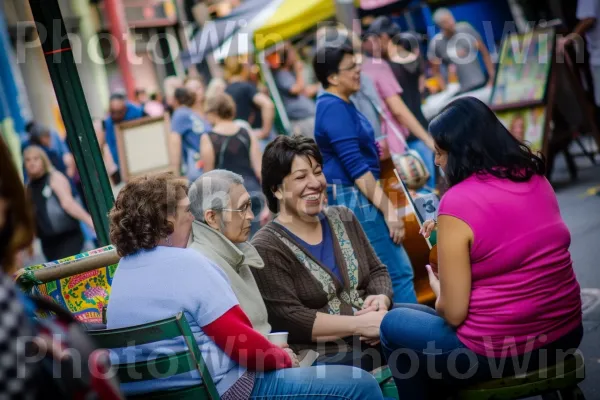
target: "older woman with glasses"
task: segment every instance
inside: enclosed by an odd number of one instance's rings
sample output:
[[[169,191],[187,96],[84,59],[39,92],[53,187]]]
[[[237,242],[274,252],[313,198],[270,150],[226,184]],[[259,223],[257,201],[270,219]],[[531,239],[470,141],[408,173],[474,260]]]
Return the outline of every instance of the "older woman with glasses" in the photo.
[[[251,223],[254,217],[251,198],[244,186],[244,180],[242,176],[228,170],[214,170],[204,174],[192,184],[189,194],[190,200],[190,210],[196,219],[192,225],[192,235],[190,247],[198,251],[219,266],[227,275],[242,309],[248,316],[253,327],[265,336],[271,332],[266,308],[251,270],[264,268],[264,262],[254,247],[247,242],[250,235]]]
[[[407,254],[401,244],[405,234],[404,225],[396,209],[379,184],[380,170],[379,155],[375,140],[373,128],[365,116],[357,110],[350,100],[350,96],[360,90],[360,62],[350,46],[344,45],[336,47],[325,45],[317,50],[313,65],[315,72],[325,91],[317,100],[317,110],[315,126],[315,140],[323,156],[323,171],[327,179],[329,205],[343,205],[351,209],[362,226],[379,259],[387,266],[393,285],[395,303],[416,303],[412,266]]]

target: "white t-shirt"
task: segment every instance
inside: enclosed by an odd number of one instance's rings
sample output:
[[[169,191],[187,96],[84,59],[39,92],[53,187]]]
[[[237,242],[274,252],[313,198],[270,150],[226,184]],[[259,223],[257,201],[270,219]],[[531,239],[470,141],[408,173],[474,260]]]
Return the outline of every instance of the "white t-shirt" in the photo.
[[[586,34],[587,45],[590,56],[590,64],[594,66],[600,66],[600,0],[578,0],[577,9],[577,19],[582,20],[588,18],[594,18],[597,20],[595,24]]]
[[[183,249],[158,246],[151,250],[142,250],[135,254],[121,258],[112,283],[110,298],[110,305],[107,310],[107,328],[112,329],[138,325],[169,318],[183,311],[218,391],[222,396],[247,370],[228,357],[202,329],[203,326],[209,325],[239,303],[231,288],[227,277],[223,271],[211,261],[193,249]],[[111,359],[115,365],[125,360],[141,361],[167,354],[174,354],[188,347],[180,336],[179,338],[112,350]],[[163,390],[175,389],[198,384],[201,378],[196,370],[166,378],[132,382],[120,384],[122,391],[127,395],[131,395]]]

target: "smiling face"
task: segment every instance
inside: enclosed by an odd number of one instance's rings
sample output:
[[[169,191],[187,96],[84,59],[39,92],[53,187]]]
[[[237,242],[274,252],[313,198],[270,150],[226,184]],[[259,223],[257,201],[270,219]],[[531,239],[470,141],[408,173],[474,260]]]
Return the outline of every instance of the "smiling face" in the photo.
[[[290,174],[285,177],[282,184],[275,194],[280,204],[280,209],[282,213],[301,217],[313,217],[319,214],[323,210],[326,193],[326,180],[322,170],[322,166],[312,157],[296,156],[293,161]]]
[[[350,95],[360,90],[360,58],[351,54],[345,54],[340,63],[338,68],[338,72],[332,75],[329,79],[331,85],[336,87],[339,92]]]

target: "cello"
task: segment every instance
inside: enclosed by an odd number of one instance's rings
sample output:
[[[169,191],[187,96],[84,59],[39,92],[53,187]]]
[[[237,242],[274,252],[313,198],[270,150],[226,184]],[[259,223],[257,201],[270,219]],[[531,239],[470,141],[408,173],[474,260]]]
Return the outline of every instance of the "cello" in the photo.
[[[384,192],[403,217],[405,228],[405,237],[403,242],[403,246],[408,254],[412,264],[414,273],[414,284],[418,302],[422,304],[432,304],[435,300],[435,295],[429,285],[429,280],[427,271],[425,266],[434,262],[437,271],[437,246],[430,247],[426,239],[419,233],[420,229],[420,225],[417,217],[410,204],[410,200],[405,195],[403,191],[397,187],[400,183],[394,172],[394,164],[390,157],[380,161],[381,176],[380,181]]]

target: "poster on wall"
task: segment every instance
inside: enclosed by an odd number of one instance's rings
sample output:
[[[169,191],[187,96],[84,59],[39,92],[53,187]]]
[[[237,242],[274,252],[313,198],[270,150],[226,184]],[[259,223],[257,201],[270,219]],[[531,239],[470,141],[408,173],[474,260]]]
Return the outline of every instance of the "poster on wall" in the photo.
[[[555,33],[553,29],[536,30],[523,34],[509,34],[503,42],[499,60],[495,84],[490,103],[492,107],[503,106],[540,103],[545,102],[554,51]]]
[[[535,152],[539,152],[543,150],[544,129],[545,125],[546,109],[545,104],[540,106],[496,112],[496,114],[500,120],[509,131],[514,136],[520,141],[526,143]]]

